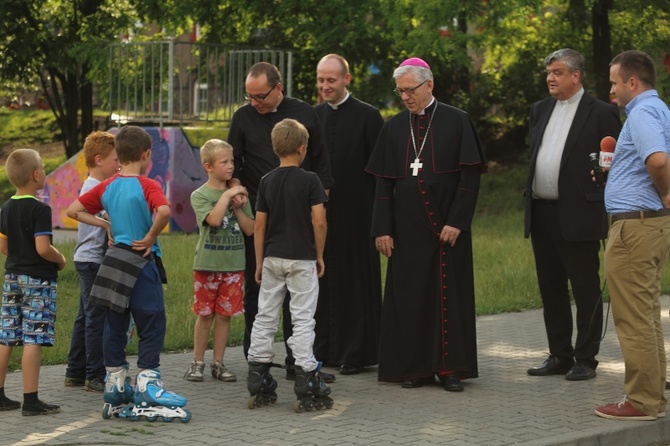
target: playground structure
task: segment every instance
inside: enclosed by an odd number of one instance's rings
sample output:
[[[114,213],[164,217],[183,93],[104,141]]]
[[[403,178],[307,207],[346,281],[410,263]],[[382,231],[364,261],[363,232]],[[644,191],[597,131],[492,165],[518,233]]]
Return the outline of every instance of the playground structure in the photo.
[[[110,46],[109,119],[114,125],[109,131],[114,134],[120,126],[130,124],[142,127],[152,136],[152,162],[147,176],[160,182],[171,205],[172,216],[167,229],[171,232],[196,232],[197,224],[190,203],[190,193],[204,183],[207,177],[200,163],[199,146],[194,146],[184,131],[185,126],[196,126],[202,129],[215,127],[221,129],[218,138],[225,139],[227,123],[236,109],[244,104],[244,83],[248,69],[255,63],[263,61],[275,64],[284,76],[283,90],[290,96],[292,87],[292,52],[283,50],[231,48],[222,45],[181,42],[176,39],[171,41],[114,44]],[[77,228],[77,222],[66,217],[66,209],[78,196],[88,174],[82,150],[47,176],[46,182],[39,198],[52,207],[52,224],[54,228]]]
[[[168,230],[172,232],[195,232],[197,228],[194,214],[190,205],[190,193],[204,183],[207,177],[200,163],[199,150],[191,144],[183,129],[176,127],[143,126],[152,138],[152,160],[147,176],[160,183],[171,205],[172,214]],[[88,174],[83,151],[81,151],[47,176],[44,189],[42,189],[40,199],[52,207],[52,224],[54,228],[68,228],[73,229],[77,227],[77,221],[71,219],[66,216],[67,207],[78,198],[79,192]],[[115,133],[119,128],[111,128],[110,133]]]

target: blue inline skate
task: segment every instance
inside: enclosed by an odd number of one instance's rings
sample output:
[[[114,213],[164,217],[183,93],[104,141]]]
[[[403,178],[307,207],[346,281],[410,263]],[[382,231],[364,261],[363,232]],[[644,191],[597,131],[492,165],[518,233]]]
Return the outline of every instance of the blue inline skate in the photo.
[[[306,411],[319,410],[324,408],[329,409],[333,406],[333,399],[329,397],[331,390],[320,375],[319,371],[321,366],[320,362],[315,370],[307,372],[300,366],[296,366],[296,378],[294,388],[297,399],[294,403],[294,411],[298,413]]]
[[[249,362],[249,369],[247,383],[248,390],[251,396],[248,400],[248,408],[251,409],[276,403],[277,398],[276,390],[277,388],[277,382],[269,372],[270,368],[275,364],[268,363]]]
[[[109,419],[113,416],[118,417],[120,412],[124,410],[128,404],[132,402],[135,389],[130,384],[130,377],[128,377],[128,368],[126,365],[122,370],[114,372],[108,372],[105,378],[105,385],[103,398],[104,402],[102,413],[103,419]]]
[[[183,408],[187,402],[186,398],[173,392],[167,391],[163,383],[160,379],[160,371],[148,369],[142,371],[137,375],[135,392],[133,398],[133,404],[129,405],[119,413],[119,417],[128,418],[132,421],[139,421],[143,415],[150,422],[155,422],[159,416],[166,422],[170,422],[177,418],[182,422],[185,423],[191,420],[191,412]]]

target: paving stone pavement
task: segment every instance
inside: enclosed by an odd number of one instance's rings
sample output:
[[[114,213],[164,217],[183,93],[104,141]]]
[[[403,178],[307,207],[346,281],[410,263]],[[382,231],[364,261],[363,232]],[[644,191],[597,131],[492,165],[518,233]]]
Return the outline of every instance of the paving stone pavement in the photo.
[[[61,414],[24,418],[19,411],[0,412],[0,445],[180,445],[245,444],[280,445],[465,445],[481,446],[526,445],[625,446],[670,444],[670,417],[651,422],[606,420],[596,416],[593,411],[598,405],[619,400],[622,396],[623,363],[611,316],[602,345],[597,378],[584,382],[568,382],[562,376],[532,377],[526,374],[526,368],[541,364],[548,353],[541,310],[481,317],[477,318],[480,378],[466,381],[463,393],[446,392],[436,384],[416,389],[403,389],[399,385],[377,382],[376,368],[369,368],[359,375],[339,376],[332,386],[333,409],[296,414],[293,410],[293,383],[284,379],[283,369],[272,369],[279,383],[276,405],[252,410],[247,409],[246,367],[241,346],[228,348],[225,359],[227,367],[237,374],[239,381],[232,383],[215,382],[208,374],[200,384],[181,379],[192,358],[192,352],[162,354],[162,372],[167,389],[186,396],[192,416],[190,423],[138,422],[115,418],[107,421],[101,418],[102,395],[63,386],[65,365],[42,367],[40,381],[40,399],[62,405]],[[21,373],[8,374],[5,389],[9,397],[20,399]],[[668,298],[663,297],[663,322],[667,333],[670,324]],[[276,361],[283,361],[283,344],[275,344]],[[136,358],[130,357],[132,373]],[[337,373],[335,368],[324,368],[328,372]],[[206,362],[212,358],[208,350]]]

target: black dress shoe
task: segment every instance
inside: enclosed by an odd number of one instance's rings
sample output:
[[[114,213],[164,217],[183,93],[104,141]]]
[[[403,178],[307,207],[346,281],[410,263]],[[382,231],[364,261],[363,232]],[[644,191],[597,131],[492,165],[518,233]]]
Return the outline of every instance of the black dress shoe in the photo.
[[[294,365],[286,365],[286,380],[295,381],[296,377],[295,365],[294,367]]]
[[[333,374],[327,373],[321,370],[318,373],[325,383],[332,383],[336,380],[336,376]]]
[[[582,363],[577,362],[566,375],[565,378],[566,380],[573,381],[588,380],[596,377],[596,372],[589,365]]]
[[[434,382],[434,378],[431,376],[432,377],[427,377],[409,380],[406,380],[402,382],[401,387],[406,388],[417,388],[421,387],[426,384],[430,384]]]
[[[448,375],[446,376],[440,376],[439,378],[442,385],[446,391],[457,392],[463,391],[464,387],[461,381],[457,376],[453,375]]]
[[[346,364],[342,364],[339,369],[339,373],[343,375],[350,375],[357,374],[361,372],[362,368],[361,366],[358,366]]]
[[[565,359],[550,355],[541,366],[528,369],[527,374],[534,376],[544,376],[560,374],[564,375],[570,371],[574,365],[574,360],[570,359]]]

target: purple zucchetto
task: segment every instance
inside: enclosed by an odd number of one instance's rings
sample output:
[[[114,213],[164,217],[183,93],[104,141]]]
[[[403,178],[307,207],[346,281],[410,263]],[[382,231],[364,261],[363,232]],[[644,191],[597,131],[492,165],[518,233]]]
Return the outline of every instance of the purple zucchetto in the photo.
[[[413,57],[407,59],[400,64],[399,67],[408,66],[413,66],[422,67],[427,69],[430,70],[430,66],[423,60],[417,57]]]

